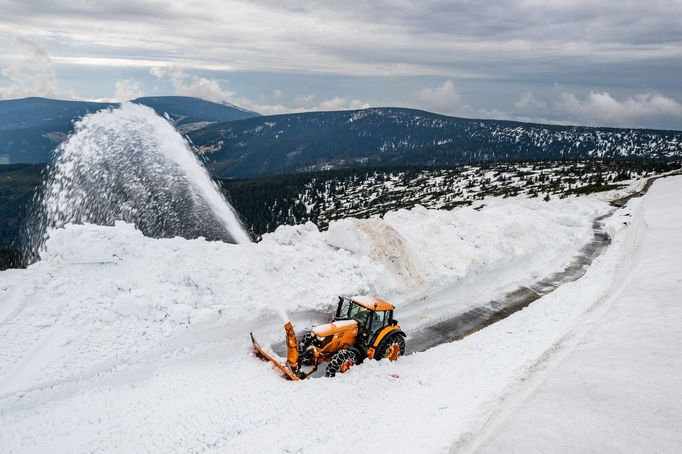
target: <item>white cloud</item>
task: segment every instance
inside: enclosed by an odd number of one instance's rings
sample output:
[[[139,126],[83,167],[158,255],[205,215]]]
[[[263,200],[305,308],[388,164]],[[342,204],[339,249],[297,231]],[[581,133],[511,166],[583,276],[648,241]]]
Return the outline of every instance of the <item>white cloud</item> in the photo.
[[[528,91],[523,93],[518,101],[514,105],[517,110],[524,111],[535,111],[543,109],[546,105],[545,101],[538,100],[533,94],[533,93]]]
[[[434,88],[423,88],[413,93],[412,97],[420,108],[428,111],[451,115],[471,115],[472,111],[470,107],[462,101],[458,93],[452,80],[446,80],[442,85]]]
[[[293,102],[297,106],[308,107],[313,107],[315,102],[316,96],[311,94],[309,95],[299,95],[295,97]]]
[[[282,90],[276,89],[273,91],[272,97],[275,102],[281,103],[284,97],[284,94]]]
[[[323,111],[340,110],[348,110],[365,109],[371,107],[370,104],[361,101],[356,99],[349,100],[345,98],[336,96],[330,99],[325,100],[320,103],[315,107],[311,110]]]
[[[540,61],[555,73],[577,61],[584,69],[586,60],[603,63],[607,61],[631,62],[638,65],[654,58],[671,61],[680,57],[678,25],[682,5],[680,1],[660,0],[622,2],[618,0],[588,1],[494,1],[482,3],[429,0],[420,3],[388,1],[363,2],[350,8],[343,2],[316,2],[305,0],[294,2],[248,2],[237,0],[204,0],[200,9],[192,2],[174,2],[172,8],[161,8],[153,1],[126,0],[74,6],[74,2],[63,0],[43,1],[6,2],[3,10],[3,33],[30,33],[49,37],[62,51],[60,58],[85,59],[70,63],[103,65],[108,61],[120,67],[168,63],[195,68],[222,66],[226,70],[247,70],[376,75],[424,75],[461,78],[486,76],[496,78],[520,68],[526,73]]]
[[[572,116],[575,121],[585,124],[607,126],[637,127],[643,124],[650,124],[656,120],[665,119],[677,119],[682,118],[682,104],[675,100],[657,93],[650,92],[635,95],[620,101],[611,96],[608,92],[599,92],[591,91],[584,99],[580,99],[573,93],[564,92],[560,93],[559,98],[554,104],[556,110],[561,113]]]
[[[283,91],[273,90],[273,98],[277,103],[272,105],[256,103],[247,98],[241,97],[234,92],[222,88],[219,81],[185,73],[182,69],[175,67],[152,67],[149,73],[160,79],[168,77],[177,95],[190,96],[204,99],[215,102],[232,104],[242,108],[268,115],[309,111],[346,110],[362,109],[372,107],[368,103],[355,99],[350,100],[344,97],[337,96],[323,101],[316,105],[309,105],[314,101],[315,97],[311,95],[302,98],[298,97],[294,100],[308,102],[307,106],[299,104],[293,107],[284,105],[280,102],[283,97]]]
[[[218,80],[201,77],[194,75],[188,75],[181,68],[170,66],[172,67],[152,67],[149,72],[154,76],[160,79],[164,77],[168,77],[177,95],[201,98],[209,101],[227,103],[234,103],[235,92],[223,89]]]
[[[138,98],[144,96],[144,92],[141,83],[132,79],[124,79],[122,80],[118,80],[115,85],[115,91],[114,98],[118,101],[125,101]]]
[[[16,37],[13,42],[17,55],[13,62],[1,70],[1,75],[10,80],[11,84],[5,87],[0,87],[0,99],[20,98],[31,96],[38,96],[54,98],[71,98],[70,94],[58,93],[56,86],[56,78],[52,62],[45,48],[26,38]]]

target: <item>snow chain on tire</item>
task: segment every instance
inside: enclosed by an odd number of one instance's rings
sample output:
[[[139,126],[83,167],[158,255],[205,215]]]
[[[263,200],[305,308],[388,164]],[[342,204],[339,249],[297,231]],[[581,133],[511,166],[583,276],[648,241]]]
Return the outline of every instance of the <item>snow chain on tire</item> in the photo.
[[[351,367],[357,364],[358,360],[355,352],[351,350],[339,350],[332,358],[328,365],[326,369],[325,376],[328,377],[333,377],[341,371],[343,365],[349,361],[351,362]]]
[[[302,364],[307,365],[311,365],[313,361],[312,352],[307,350],[312,345],[314,338],[314,334],[310,331],[305,331],[299,339],[298,344],[299,359]]]
[[[389,335],[382,343],[378,349],[374,357],[378,360],[384,359],[389,349],[392,345],[397,344],[399,349],[398,357],[404,355],[405,351],[405,341],[402,335],[395,333]]]

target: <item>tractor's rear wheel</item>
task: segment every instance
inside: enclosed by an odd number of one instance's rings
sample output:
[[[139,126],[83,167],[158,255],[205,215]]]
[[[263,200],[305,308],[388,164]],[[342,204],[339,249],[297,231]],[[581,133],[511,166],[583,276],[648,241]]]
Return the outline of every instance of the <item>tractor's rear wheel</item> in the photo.
[[[344,373],[353,366],[358,363],[358,358],[356,352],[349,350],[340,350],[334,354],[326,369],[325,376],[328,377],[334,377],[338,373]]]
[[[378,349],[374,357],[378,360],[385,359],[389,359],[390,361],[394,361],[398,359],[398,357],[404,355],[405,351],[405,341],[402,335],[395,333],[389,335],[382,343]]]

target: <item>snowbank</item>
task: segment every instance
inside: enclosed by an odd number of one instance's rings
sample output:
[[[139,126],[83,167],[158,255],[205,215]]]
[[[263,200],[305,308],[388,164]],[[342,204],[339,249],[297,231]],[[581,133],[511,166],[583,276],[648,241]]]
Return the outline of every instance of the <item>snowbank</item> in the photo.
[[[420,354],[400,361],[401,365],[369,364],[339,380],[312,380],[295,388],[279,379],[267,365],[253,361],[248,348],[248,332],[254,329],[265,342],[281,338],[282,309],[292,314],[327,309],[339,294],[373,293],[398,303],[398,314],[418,300],[419,307],[429,309],[429,294],[460,282],[500,286],[505,279],[529,279],[557,269],[591,237],[591,218],[608,210],[606,203],[586,197],[550,201],[516,199],[477,210],[436,211],[417,208],[387,214],[384,219],[347,220],[332,224],[328,232],[319,232],[313,224],[280,228],[257,244],[234,245],[198,240],[146,238],[132,226],[120,222],[115,227],[73,226],[54,232],[40,261],[26,270],[0,272],[0,416],[2,439],[9,440],[9,451],[42,451],[59,446],[65,451],[119,450],[194,451],[212,448],[259,452],[275,446],[297,451],[323,445],[334,451],[332,435],[307,433],[299,438],[286,435],[304,432],[310,409],[333,396],[377,396],[376,406],[349,398],[349,419],[361,423],[377,417],[374,409],[391,396],[402,396],[389,407],[392,412],[440,413],[432,402],[416,402],[417,396],[437,401],[451,375],[472,372],[458,368],[435,371],[439,353]],[[442,435],[423,434],[434,437],[423,446],[440,446]],[[263,425],[274,429],[276,434],[263,439]],[[393,422],[385,425],[396,433],[405,428]],[[420,313],[405,322],[418,325]],[[458,417],[450,406],[442,415]],[[426,391],[409,397],[411,388]],[[450,306],[459,304],[457,298],[447,298]],[[409,432],[394,439],[403,443]]]
[[[498,412],[480,437],[478,453],[494,453],[503,451],[528,453],[619,452],[640,452],[675,453],[682,447],[682,357],[680,353],[680,322],[682,318],[682,280],[679,273],[682,268],[682,211],[679,207],[682,178],[657,181],[632,217],[632,223],[619,254],[621,259],[607,296],[586,317],[553,363],[517,391],[523,398],[515,397],[505,412]]]

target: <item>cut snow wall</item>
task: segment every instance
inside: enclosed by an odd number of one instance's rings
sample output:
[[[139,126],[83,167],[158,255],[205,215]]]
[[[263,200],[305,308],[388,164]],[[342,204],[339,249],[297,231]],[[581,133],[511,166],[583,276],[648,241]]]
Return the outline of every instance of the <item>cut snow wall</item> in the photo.
[[[344,249],[356,255],[369,257],[375,263],[383,267],[396,281],[399,287],[405,288],[423,285],[427,282],[419,269],[418,262],[405,239],[395,229],[379,218],[369,219],[348,219],[332,223],[327,233],[326,240],[329,245],[340,249]]]

